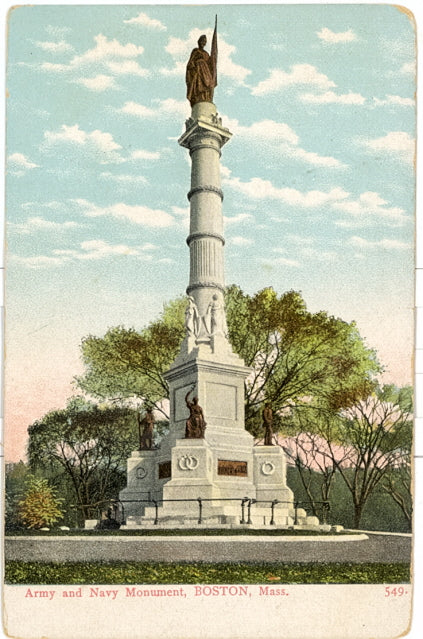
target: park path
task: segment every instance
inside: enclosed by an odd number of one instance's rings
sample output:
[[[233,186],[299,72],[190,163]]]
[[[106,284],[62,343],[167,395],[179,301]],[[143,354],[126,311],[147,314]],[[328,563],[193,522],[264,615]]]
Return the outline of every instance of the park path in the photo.
[[[340,536],[332,541],[327,538],[321,541],[315,537],[298,541],[287,541],[282,538],[264,537],[257,539],[253,537],[168,537],[164,536],[144,537],[118,537],[5,537],[5,559],[13,560],[49,562],[94,561],[131,561],[178,562],[182,561],[211,562],[243,562],[322,563],[346,562],[359,563],[389,563],[410,562],[412,536],[368,533],[353,540]]]

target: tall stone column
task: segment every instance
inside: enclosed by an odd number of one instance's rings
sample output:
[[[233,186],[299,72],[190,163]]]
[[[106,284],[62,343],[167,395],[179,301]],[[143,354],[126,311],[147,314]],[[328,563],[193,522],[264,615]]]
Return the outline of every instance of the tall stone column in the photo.
[[[192,163],[191,174],[191,186],[188,196],[190,203],[190,230],[187,242],[190,252],[190,276],[187,294],[193,298],[198,312],[198,323],[195,331],[196,343],[210,343],[214,353],[217,345],[212,333],[218,333],[222,337],[226,332],[226,323],[224,307],[224,245],[222,207],[223,194],[221,189],[220,170],[221,147],[232,137],[229,130],[223,127],[214,104],[209,102],[199,102],[193,106],[191,116],[186,123],[186,130],[179,140],[180,145],[189,149]]]

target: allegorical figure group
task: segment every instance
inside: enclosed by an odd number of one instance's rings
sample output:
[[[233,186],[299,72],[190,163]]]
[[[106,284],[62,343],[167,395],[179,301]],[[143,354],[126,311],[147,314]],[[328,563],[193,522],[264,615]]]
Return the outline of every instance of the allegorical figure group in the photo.
[[[210,336],[218,334],[222,334],[227,337],[228,331],[224,307],[219,301],[217,294],[214,294],[204,316],[200,316],[197,306],[192,296],[188,296],[188,303],[185,312],[185,323],[186,333],[188,337],[192,336],[197,337],[202,333]]]

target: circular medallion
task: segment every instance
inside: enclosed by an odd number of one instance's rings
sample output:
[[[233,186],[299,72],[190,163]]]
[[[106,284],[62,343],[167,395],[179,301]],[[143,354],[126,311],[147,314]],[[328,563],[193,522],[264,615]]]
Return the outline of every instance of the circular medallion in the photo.
[[[273,474],[275,470],[275,467],[273,463],[269,461],[266,461],[262,463],[261,470],[263,474],[267,476]]]
[[[180,457],[178,461],[178,465],[181,470],[186,470],[190,471],[195,470],[198,466],[199,462],[197,458],[191,455],[185,455],[181,457]]]
[[[138,467],[136,471],[136,475],[137,479],[144,479],[147,475],[147,470],[143,467]]]

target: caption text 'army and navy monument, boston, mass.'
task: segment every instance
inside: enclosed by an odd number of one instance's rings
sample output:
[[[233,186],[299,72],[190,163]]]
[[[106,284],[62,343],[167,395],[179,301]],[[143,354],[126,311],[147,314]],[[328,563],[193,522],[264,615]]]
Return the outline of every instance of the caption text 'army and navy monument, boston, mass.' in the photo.
[[[190,228],[187,240],[190,256],[190,274],[185,321],[186,334],[178,356],[165,375],[170,391],[170,429],[158,448],[153,447],[154,418],[150,410],[144,420],[144,429],[140,436],[140,450],[134,451],[128,461],[127,487],[119,493],[126,520],[125,529],[157,525],[175,527],[196,524],[207,526],[235,526],[249,524],[258,527],[271,525],[281,527],[296,525],[307,528],[319,525],[317,517],[308,517],[303,510],[294,508],[293,493],[286,484],[286,464],[283,449],[274,443],[272,435],[272,409],[268,403],[263,411],[264,445],[254,445],[254,437],[246,431],[244,421],[244,383],[251,371],[233,351],[228,338],[224,300],[224,245],[220,167],[221,149],[233,135],[224,126],[213,102],[214,89],[217,85],[217,29],[215,25],[210,54],[205,49],[207,38],[202,34],[190,56],[186,70],[187,96],[193,110],[178,144],[189,150],[191,161],[191,187],[188,193],[190,204]]]

